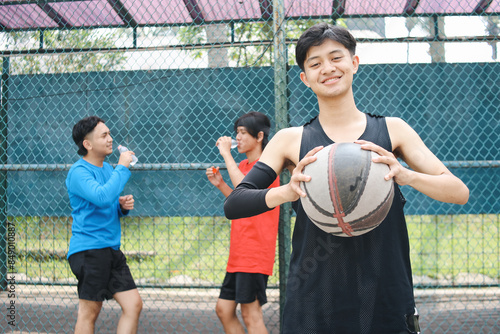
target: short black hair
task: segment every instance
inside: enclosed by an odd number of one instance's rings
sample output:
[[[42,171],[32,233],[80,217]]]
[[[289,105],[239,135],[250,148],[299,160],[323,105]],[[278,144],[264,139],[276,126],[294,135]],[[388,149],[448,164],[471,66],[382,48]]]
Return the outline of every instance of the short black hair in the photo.
[[[104,120],[96,116],[90,116],[85,118],[84,118],[79,121],[73,126],[72,135],[73,139],[75,143],[78,147],[77,153],[82,156],[84,156],[88,153],[87,149],[83,146],[83,142],[88,134],[94,130],[98,123],[104,123]]]
[[[246,128],[246,129],[251,136],[258,139],[258,134],[261,130],[264,135],[262,143],[262,148],[263,150],[269,141],[269,136],[271,124],[269,118],[264,114],[260,112],[254,111],[247,113],[238,118],[234,124],[234,131],[237,132],[237,128],[241,126]]]
[[[356,40],[348,30],[340,26],[324,23],[319,23],[309,28],[302,34],[297,43],[296,50],[296,61],[298,66],[304,71],[304,65],[309,49],[314,46],[319,46],[327,39],[340,43],[350,52],[351,56],[355,56],[356,46]]]

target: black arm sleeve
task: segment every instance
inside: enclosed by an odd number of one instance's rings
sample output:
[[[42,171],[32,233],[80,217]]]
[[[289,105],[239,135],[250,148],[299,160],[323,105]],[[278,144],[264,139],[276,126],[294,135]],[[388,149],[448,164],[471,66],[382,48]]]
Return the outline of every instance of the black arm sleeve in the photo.
[[[268,207],[265,201],[265,197],[269,189],[267,189],[274,181],[276,179],[277,175],[274,170],[265,164],[258,161],[240,183],[225,200],[224,207],[225,216],[229,219],[235,219],[248,217],[257,215],[272,209]]]

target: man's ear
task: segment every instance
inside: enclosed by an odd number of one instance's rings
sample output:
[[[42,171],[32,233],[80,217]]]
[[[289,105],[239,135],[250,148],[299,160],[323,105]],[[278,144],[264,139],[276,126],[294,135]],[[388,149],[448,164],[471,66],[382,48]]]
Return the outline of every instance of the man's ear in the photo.
[[[359,68],[359,57],[356,55],[355,54],[352,58],[353,64],[353,74],[357,73],[357,72]]]
[[[84,147],[87,151],[90,151],[92,149],[92,145],[90,141],[86,139],[84,139],[83,143],[82,143]]]
[[[258,142],[262,142],[264,137],[264,135],[263,131],[259,131],[259,133],[257,135],[257,140]]]
[[[300,78],[303,83],[308,87],[310,87],[310,83],[309,85],[305,72],[301,72],[300,74]]]

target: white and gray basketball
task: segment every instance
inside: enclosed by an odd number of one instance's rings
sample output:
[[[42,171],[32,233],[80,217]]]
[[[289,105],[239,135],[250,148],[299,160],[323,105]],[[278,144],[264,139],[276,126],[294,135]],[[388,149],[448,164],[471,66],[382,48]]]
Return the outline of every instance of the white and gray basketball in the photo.
[[[394,193],[394,187],[393,180],[385,181],[384,176],[389,173],[389,167],[385,164],[372,162],[372,157],[378,155],[374,152],[361,149],[360,144],[350,143],[337,143],[328,146],[316,153],[317,160],[304,168],[303,174],[311,176],[311,182],[301,182],[301,188],[306,192],[307,196],[301,199],[302,205],[309,219],[321,229],[336,236],[349,237],[362,235],[376,228],[386,216],[392,204]]]

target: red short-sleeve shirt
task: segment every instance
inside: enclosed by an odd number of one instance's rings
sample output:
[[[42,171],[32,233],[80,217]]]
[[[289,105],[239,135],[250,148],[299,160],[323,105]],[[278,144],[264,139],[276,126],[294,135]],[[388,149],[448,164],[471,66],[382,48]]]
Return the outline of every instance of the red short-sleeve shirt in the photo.
[[[268,275],[272,275],[275,256],[275,251],[279,220],[279,206],[271,210],[256,216],[233,220],[231,225],[230,248],[229,257],[226,271],[234,274],[234,272],[257,273]],[[250,163],[245,159],[239,164],[239,168],[244,175],[248,173],[257,161]],[[275,187],[279,187],[279,175],[269,188]]]

